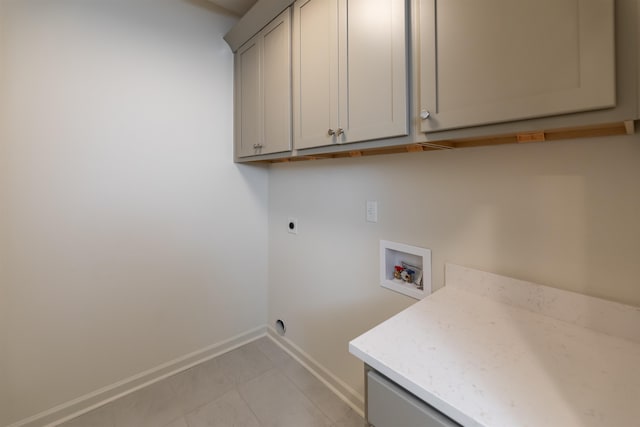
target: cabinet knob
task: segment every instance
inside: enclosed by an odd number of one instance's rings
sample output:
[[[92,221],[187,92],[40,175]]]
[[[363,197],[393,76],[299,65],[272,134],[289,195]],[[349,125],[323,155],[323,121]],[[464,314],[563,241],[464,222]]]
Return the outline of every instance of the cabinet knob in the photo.
[[[261,144],[254,144],[253,147],[255,149],[259,149],[263,147],[263,145]]]
[[[422,110],[420,113],[420,118],[424,120],[429,119],[431,115],[431,113],[430,112],[426,110]]]
[[[336,131],[332,129],[328,129],[328,132],[327,132],[329,136],[333,136],[336,135]]]
[[[344,132],[344,130],[342,128],[338,128],[335,133],[337,137],[338,136],[339,136],[343,134]]]

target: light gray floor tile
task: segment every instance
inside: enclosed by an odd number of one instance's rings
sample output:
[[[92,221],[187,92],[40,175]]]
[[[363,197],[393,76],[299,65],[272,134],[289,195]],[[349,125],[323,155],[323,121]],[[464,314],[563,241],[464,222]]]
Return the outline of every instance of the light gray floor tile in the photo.
[[[343,402],[330,390],[269,338],[264,337],[258,340],[120,399],[64,424],[59,427],[323,427],[361,427],[366,425],[363,419]]]
[[[293,359],[279,346],[279,345],[273,342],[274,341],[266,336],[259,339],[255,342],[257,346],[275,365],[280,366],[285,363]]]
[[[58,426],[61,427],[114,427],[115,425],[114,414],[112,405],[108,404],[67,422]]]
[[[176,395],[179,402],[182,407],[185,414],[193,410],[218,398],[233,388],[235,384],[233,380],[225,372],[219,365],[218,360],[214,359],[209,361],[167,379]]]
[[[183,417],[180,418],[165,426],[163,427],[189,427],[185,418]]]
[[[187,419],[190,427],[261,427],[255,416],[236,390],[232,390],[218,399],[198,409],[187,415]]]
[[[330,420],[335,422],[344,418],[351,411],[350,407],[305,368],[295,360],[291,359],[282,366],[282,369],[287,376]]]
[[[253,342],[232,351],[222,355],[217,358],[220,367],[226,376],[234,383],[238,385],[255,378],[272,368],[273,364],[258,347],[255,342]]]
[[[130,395],[124,397],[114,402],[113,406],[115,417],[115,423],[116,427],[157,427],[164,426],[180,418],[183,414],[182,408],[176,394],[167,380],[164,380],[158,383],[153,384]]]
[[[332,425],[332,427],[368,427],[368,425],[363,418],[354,411],[350,409],[346,416]]]
[[[280,370],[275,369],[269,371],[257,378],[239,386],[240,393],[260,422],[263,427],[328,427],[331,423],[328,418],[302,394],[286,376]]]

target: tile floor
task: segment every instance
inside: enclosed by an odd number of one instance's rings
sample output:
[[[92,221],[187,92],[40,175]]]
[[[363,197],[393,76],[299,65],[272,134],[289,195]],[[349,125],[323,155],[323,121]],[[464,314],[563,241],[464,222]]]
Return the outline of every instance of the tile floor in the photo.
[[[60,425],[59,427],[272,427],[362,427],[366,425],[363,419],[316,378],[266,336],[244,346],[110,403],[89,413]]]

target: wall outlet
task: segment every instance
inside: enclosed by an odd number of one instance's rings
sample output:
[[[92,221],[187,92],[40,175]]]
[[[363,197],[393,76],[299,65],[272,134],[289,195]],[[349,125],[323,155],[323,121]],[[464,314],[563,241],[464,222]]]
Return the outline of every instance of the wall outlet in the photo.
[[[298,234],[298,220],[295,218],[289,218],[287,224],[287,231],[292,234]]]
[[[377,201],[367,200],[366,203],[366,219],[368,222],[377,223],[378,221],[378,203]]]

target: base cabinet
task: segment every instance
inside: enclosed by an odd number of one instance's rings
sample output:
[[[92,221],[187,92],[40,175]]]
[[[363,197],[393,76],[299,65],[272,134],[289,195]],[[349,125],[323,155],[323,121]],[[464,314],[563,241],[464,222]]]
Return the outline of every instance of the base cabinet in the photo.
[[[373,427],[461,427],[460,425],[402,388],[373,370],[368,370],[367,375],[367,420]]]

